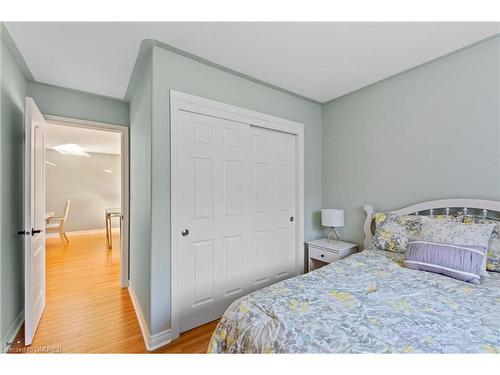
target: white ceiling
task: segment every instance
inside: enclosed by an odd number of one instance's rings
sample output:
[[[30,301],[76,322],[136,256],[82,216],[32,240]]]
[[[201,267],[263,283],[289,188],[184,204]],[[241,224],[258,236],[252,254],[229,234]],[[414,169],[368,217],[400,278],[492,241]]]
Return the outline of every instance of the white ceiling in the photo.
[[[22,23],[8,22],[7,27],[37,81],[120,98],[124,97],[141,41],[145,39],[154,39],[236,71],[320,102],[324,102],[491,36],[500,32],[500,23],[445,23],[341,23],[337,22],[319,23],[261,23],[203,23],[199,22],[183,23],[168,22],[150,23],[145,22],[113,23]]]
[[[52,124],[47,122],[45,140],[46,148],[52,149],[57,146],[65,144],[77,144],[84,148],[86,152],[93,153],[120,154],[121,145],[120,134],[118,133],[71,126]]]

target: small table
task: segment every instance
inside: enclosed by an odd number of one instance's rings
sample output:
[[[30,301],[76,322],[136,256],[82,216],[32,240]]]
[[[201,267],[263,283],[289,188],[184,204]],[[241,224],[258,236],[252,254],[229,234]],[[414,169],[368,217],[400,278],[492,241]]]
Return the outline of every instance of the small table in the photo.
[[[358,251],[356,244],[339,241],[330,241],[326,239],[321,239],[313,241],[307,242],[308,246],[308,252],[309,264],[308,271],[311,271],[348,256]]]
[[[122,216],[120,208],[107,208],[105,210],[106,232],[106,237],[108,249],[112,249],[112,221],[111,221],[113,217],[119,217],[120,219],[120,234],[121,232],[121,216]]]

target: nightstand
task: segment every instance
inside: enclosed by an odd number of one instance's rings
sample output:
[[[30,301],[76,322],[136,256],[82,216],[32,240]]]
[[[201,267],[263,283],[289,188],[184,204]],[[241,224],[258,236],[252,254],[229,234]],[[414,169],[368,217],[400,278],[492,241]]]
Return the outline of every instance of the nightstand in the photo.
[[[335,242],[336,241],[330,242],[326,239],[321,239],[313,241],[307,242],[308,246],[308,252],[309,266],[308,271],[311,271],[348,256],[356,252],[357,252],[357,246],[358,245],[341,241]]]

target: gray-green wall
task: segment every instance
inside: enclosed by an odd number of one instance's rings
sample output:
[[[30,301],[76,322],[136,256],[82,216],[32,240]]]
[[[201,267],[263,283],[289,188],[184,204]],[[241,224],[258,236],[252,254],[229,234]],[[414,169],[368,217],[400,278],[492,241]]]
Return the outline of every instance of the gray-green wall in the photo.
[[[427,200],[460,197],[500,200],[500,39],[496,38],[462,50],[332,101],[323,106],[323,206],[345,209],[345,226],[341,234],[344,239],[362,243],[363,205],[371,202],[378,210],[388,210]]]
[[[75,90],[40,83],[28,82],[26,91],[28,96],[32,97],[42,113],[45,114],[106,123],[129,126],[129,103],[123,100],[97,95]]]
[[[134,291],[147,324],[151,324],[151,294],[153,290],[151,284],[151,266],[152,262],[151,245],[151,200],[152,178],[151,172],[152,116],[152,54],[149,48],[136,63],[129,92],[131,93],[130,100],[130,226],[129,246],[130,260],[130,285]],[[164,243],[168,243],[168,238],[164,236]]]
[[[26,77],[19,65],[19,55],[11,43],[2,23],[0,31],[1,37],[0,57],[1,59],[0,68],[1,94],[0,103],[1,122],[0,127],[0,197],[1,201],[0,222],[0,244],[1,248],[0,259],[0,354],[17,318],[23,309],[24,299],[23,268],[23,237],[17,235],[17,231],[24,227],[23,189],[24,167],[24,116]]]

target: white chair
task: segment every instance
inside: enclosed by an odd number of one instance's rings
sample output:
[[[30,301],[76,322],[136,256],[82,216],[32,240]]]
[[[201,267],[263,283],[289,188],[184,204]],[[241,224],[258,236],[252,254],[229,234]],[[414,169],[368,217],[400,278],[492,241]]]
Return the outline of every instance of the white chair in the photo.
[[[46,222],[46,233],[53,233],[58,232],[61,239],[65,245],[65,246],[69,244],[69,241],[65,231],[65,227],[64,226],[67,219],[68,214],[70,205],[70,200],[66,200],[63,217],[50,217]]]

